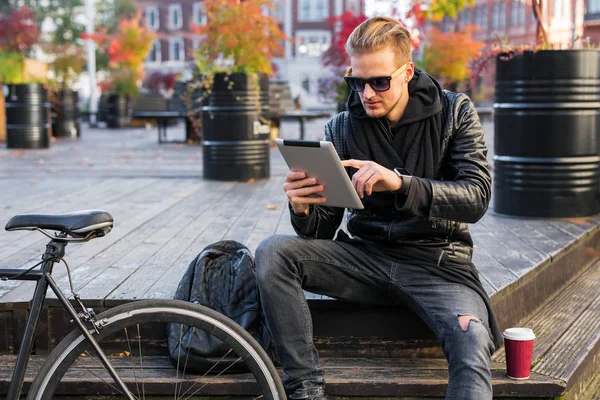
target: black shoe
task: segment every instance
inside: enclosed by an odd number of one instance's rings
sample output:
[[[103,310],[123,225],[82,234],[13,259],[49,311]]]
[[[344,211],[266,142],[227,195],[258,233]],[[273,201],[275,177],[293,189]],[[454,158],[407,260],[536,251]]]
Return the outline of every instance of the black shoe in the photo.
[[[328,400],[328,397],[325,395],[324,388],[320,387],[315,388],[307,389],[302,388],[298,389],[288,396],[288,399],[295,400]]]

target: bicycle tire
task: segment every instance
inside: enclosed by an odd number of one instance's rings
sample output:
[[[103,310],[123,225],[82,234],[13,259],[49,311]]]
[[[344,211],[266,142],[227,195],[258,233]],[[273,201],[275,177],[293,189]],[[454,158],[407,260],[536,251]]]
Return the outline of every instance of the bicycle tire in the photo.
[[[254,396],[257,385],[264,400],[286,400],[285,392],[277,371],[267,354],[248,332],[228,318],[211,309],[195,304],[174,300],[143,300],[115,307],[98,315],[97,320],[102,321],[104,325],[97,334],[90,324],[88,328],[102,349],[104,339],[107,348],[120,341],[113,339],[124,331],[130,352],[117,353],[111,362],[118,362],[127,357],[131,358],[131,364],[138,396],[140,393],[136,373],[135,349],[131,348],[127,327],[137,327],[137,332],[140,336],[140,324],[147,324],[146,328],[151,329],[153,324],[176,323],[196,329],[210,329],[214,336],[229,344],[232,349],[247,366],[256,381],[254,386],[241,383],[234,388],[235,393],[225,393],[245,396]],[[89,351],[92,347],[79,329],[75,329],[61,341],[57,347],[53,350],[33,381],[27,396],[27,400],[48,400],[60,395],[60,383],[68,372],[73,365],[77,364],[76,369],[83,363],[90,364],[93,358]],[[95,375],[85,382],[101,387],[94,387],[94,394],[106,396],[120,396],[111,378],[106,386]],[[185,377],[185,368],[180,381],[175,380],[174,394],[168,394],[172,399],[179,388],[179,396],[185,387],[193,387],[204,379],[212,379],[212,377]],[[135,395],[133,384],[124,370],[117,370],[120,378],[124,380],[131,392]],[[143,360],[146,356],[142,355],[139,359],[141,378],[144,378]],[[142,353],[142,338],[138,338],[140,354]],[[178,368],[172,367],[173,373],[179,375]],[[145,397],[144,383],[141,390]],[[127,365],[127,360],[119,365]],[[122,392],[120,397],[127,398]]]

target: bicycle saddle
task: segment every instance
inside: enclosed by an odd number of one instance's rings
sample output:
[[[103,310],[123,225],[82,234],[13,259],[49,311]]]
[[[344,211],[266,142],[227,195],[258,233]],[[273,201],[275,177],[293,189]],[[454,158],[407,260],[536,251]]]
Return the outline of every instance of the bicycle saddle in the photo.
[[[8,222],[5,228],[7,231],[20,230],[35,230],[36,228],[60,231],[77,238],[85,237],[90,233],[94,231],[98,231],[105,235],[109,233],[113,226],[113,218],[108,212],[101,210],[84,210],[70,213],[52,215],[36,214],[22,214],[12,217]]]

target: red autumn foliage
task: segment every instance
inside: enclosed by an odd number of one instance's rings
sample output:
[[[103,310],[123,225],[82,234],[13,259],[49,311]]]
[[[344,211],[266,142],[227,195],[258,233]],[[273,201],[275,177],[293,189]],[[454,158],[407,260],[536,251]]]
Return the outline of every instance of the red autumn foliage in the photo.
[[[338,16],[330,17],[328,20],[334,32],[337,24],[339,23],[340,27],[340,31],[333,37],[331,45],[328,50],[323,53],[322,58],[323,65],[326,66],[343,67],[349,65],[350,61],[349,57],[345,50],[345,44],[352,31],[361,23],[368,18],[364,15],[354,15],[352,11],[348,11]]]
[[[26,53],[39,41],[40,28],[35,18],[35,13],[27,7],[23,7],[5,15],[0,15],[0,50],[9,52]]]

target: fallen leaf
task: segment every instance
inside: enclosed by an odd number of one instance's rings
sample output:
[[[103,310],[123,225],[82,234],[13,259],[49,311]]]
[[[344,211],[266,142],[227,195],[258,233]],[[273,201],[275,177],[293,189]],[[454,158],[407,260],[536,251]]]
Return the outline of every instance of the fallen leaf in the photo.
[[[46,163],[45,162],[44,159],[39,159],[38,162],[38,164],[42,165]]]
[[[182,146],[180,145],[175,145],[174,148],[176,150],[180,150]]]
[[[15,151],[12,153],[14,157],[21,157],[22,153],[21,151]]]
[[[253,178],[249,179],[246,183],[251,184],[255,183],[255,179]]]
[[[185,197],[185,195],[181,193],[176,193],[172,194],[172,197],[175,198],[181,198]]]
[[[266,208],[268,210],[277,210],[281,208],[277,205],[267,205]]]
[[[37,184],[38,181],[36,180],[31,180],[30,183],[33,184]]]
[[[130,355],[130,352],[128,351],[124,351],[120,353],[114,353],[110,354],[110,356],[115,357],[126,357]]]

